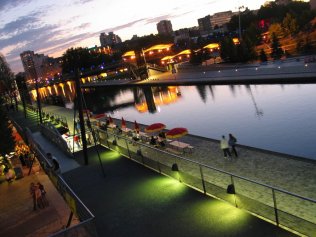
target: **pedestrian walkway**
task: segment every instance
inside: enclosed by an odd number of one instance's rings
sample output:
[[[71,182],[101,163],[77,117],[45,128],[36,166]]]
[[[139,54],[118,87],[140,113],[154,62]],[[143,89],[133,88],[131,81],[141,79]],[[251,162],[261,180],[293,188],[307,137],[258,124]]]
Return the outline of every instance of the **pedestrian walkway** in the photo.
[[[47,175],[40,170],[36,173],[29,176],[24,176],[23,178],[16,180],[9,184],[5,182],[0,184],[0,236],[25,237],[45,237],[62,229],[66,226],[70,212],[70,210],[58,192],[50,181]],[[43,209],[38,209],[33,212],[33,202],[29,189],[31,181],[35,183],[40,182],[43,184],[47,193],[46,196],[49,202],[49,206]],[[72,224],[78,223],[78,220],[74,220]]]
[[[36,132],[32,134],[34,138],[40,146],[44,151],[49,152],[57,159],[60,165],[61,174],[62,173],[64,173],[68,171],[76,168],[80,166],[79,165],[75,159],[68,156],[60,150],[59,149],[56,145],[52,143],[39,132]]]
[[[216,168],[259,182],[294,193],[301,196],[313,199],[316,199],[316,161],[298,157],[297,157],[255,148],[242,145],[237,145],[237,149],[239,153],[239,157],[234,159],[230,162],[223,159],[223,154],[220,149],[218,140],[191,135],[187,135],[180,140],[187,143],[188,143],[194,147],[194,151],[192,154],[186,153],[185,157],[209,166]],[[73,111],[68,109],[56,106],[45,106],[45,110],[49,112],[53,111],[57,114],[62,115],[67,117],[67,121],[71,121],[73,115]],[[133,128],[134,124],[132,122],[126,121],[127,127]],[[140,124],[142,132],[147,125]],[[117,125],[121,120],[113,118]]]
[[[81,167],[63,174],[66,180],[96,217],[96,225],[99,236],[149,236],[153,237],[168,236],[179,236],[183,237],[200,236],[214,236],[218,237],[225,236],[243,237],[248,236],[264,237],[271,236],[294,236],[294,235],[273,225],[221,201],[206,196],[169,177],[165,177],[119,155],[115,152],[99,148],[106,176],[103,177],[96,152],[90,149],[89,154],[90,165]],[[78,160],[83,160],[81,154],[76,154]]]
[[[224,161],[222,151],[220,150],[218,140],[214,140],[191,135],[188,135],[182,138],[182,141],[191,144],[194,148],[194,152],[185,155],[186,158],[238,175],[263,183],[289,191],[306,197],[313,198],[315,197],[315,175],[316,167],[315,162],[268,151],[239,145],[237,148],[239,152],[239,158],[231,161],[225,160]],[[86,172],[82,170],[80,172],[82,177],[89,179]],[[98,168],[92,176],[97,176],[101,175],[101,171]],[[194,173],[194,170],[190,171],[189,167],[185,167],[185,172],[190,173],[188,174]],[[59,108],[58,111],[54,108],[55,112],[61,113],[63,115],[64,108]],[[132,128],[133,124],[126,121],[127,127]],[[69,172],[74,172],[83,167],[81,167]],[[141,129],[144,129],[145,125],[140,125]],[[49,105],[46,109],[52,108]],[[156,156],[152,158],[156,161]],[[100,159],[104,160],[103,155]],[[92,193],[96,192],[94,189]],[[88,193],[83,196],[89,195]]]

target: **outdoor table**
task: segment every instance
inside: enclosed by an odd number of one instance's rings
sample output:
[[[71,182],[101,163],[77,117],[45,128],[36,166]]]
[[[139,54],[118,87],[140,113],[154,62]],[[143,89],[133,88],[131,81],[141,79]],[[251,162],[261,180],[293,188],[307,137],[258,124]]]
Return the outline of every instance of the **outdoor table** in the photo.
[[[148,142],[150,138],[149,137],[146,133],[140,131],[139,134],[141,138],[141,140],[146,142],[147,140]]]
[[[116,125],[112,123],[113,124],[109,124],[108,127],[112,129],[117,127],[116,126]]]
[[[187,148],[191,145],[189,144],[177,141],[173,141],[169,143],[171,145],[180,150],[182,150],[183,154],[185,152],[185,148]]]

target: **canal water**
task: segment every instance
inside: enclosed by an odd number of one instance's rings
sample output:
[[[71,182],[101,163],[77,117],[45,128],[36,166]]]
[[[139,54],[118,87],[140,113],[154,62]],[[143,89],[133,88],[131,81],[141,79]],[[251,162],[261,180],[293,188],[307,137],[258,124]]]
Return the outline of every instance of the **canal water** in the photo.
[[[167,128],[184,127],[188,129],[189,133],[210,138],[219,139],[223,135],[234,134],[237,138],[239,144],[256,147],[303,157],[316,160],[316,111],[315,107],[316,97],[316,84],[300,84],[298,85],[233,85],[213,86],[209,85],[187,86],[145,87],[108,88],[86,89],[84,95],[85,101],[89,109],[95,113],[107,113],[116,118],[124,117],[125,120],[134,121],[145,124],[160,122],[166,124]],[[72,107],[70,92],[67,87],[63,94],[68,96],[63,96],[66,101],[66,106]]]

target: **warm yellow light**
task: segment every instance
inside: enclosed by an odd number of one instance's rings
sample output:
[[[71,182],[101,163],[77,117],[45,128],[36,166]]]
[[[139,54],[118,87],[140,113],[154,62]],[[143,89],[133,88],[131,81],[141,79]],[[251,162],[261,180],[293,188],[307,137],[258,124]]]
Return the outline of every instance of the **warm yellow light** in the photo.
[[[233,38],[233,42],[235,45],[240,44],[240,42],[238,38]]]
[[[212,43],[210,44],[209,44],[203,47],[203,48],[208,49],[215,49],[219,47],[219,44],[217,43]]]

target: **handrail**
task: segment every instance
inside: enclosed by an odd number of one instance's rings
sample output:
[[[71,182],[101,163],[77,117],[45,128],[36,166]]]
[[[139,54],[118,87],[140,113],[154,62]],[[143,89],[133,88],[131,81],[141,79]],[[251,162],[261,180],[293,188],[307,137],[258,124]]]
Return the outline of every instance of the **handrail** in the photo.
[[[203,164],[199,162],[195,161],[189,159],[172,153],[153,147],[147,144],[142,143],[135,141],[132,140],[121,135],[118,135],[114,133],[107,131],[110,134],[125,140],[131,141],[139,145],[155,150],[159,152],[164,153],[177,158],[180,159],[184,160],[190,163],[193,163],[197,165],[200,165],[207,168],[229,175],[240,179],[253,183],[263,186],[267,188],[273,189],[276,191],[282,192],[298,198],[300,198],[304,200],[316,203],[316,200],[298,195],[299,194],[292,193],[286,190],[285,190],[269,185],[256,181],[250,179],[233,173],[229,172],[213,167],[212,166]],[[103,131],[105,131],[99,128],[97,128],[98,130]]]

